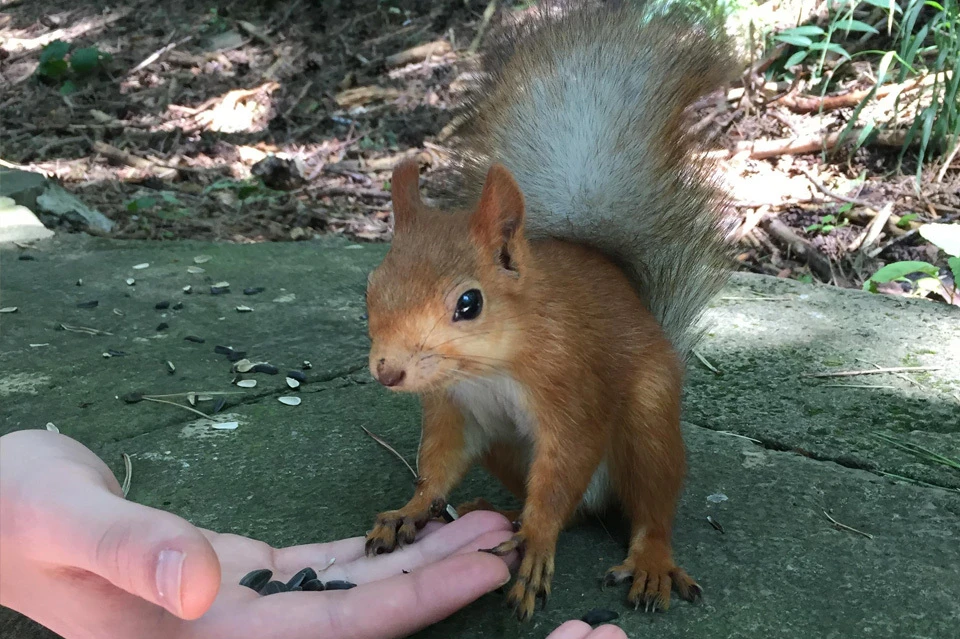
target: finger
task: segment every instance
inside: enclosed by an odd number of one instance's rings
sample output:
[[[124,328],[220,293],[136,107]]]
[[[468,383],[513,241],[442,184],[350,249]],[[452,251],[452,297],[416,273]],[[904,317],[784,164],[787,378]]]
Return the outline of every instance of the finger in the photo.
[[[584,639],[592,634],[592,627],[588,624],[579,620],[571,620],[564,623],[550,634],[546,639]]]
[[[186,521],[172,514],[127,501],[95,486],[84,487],[81,483],[72,490],[66,490],[54,517],[50,517],[42,534],[47,538],[45,558],[49,561],[86,570],[102,577],[122,589],[165,608],[173,614],[186,619],[196,619],[207,610],[216,596],[220,582],[220,566],[213,548],[201,532]]]
[[[626,634],[620,627],[609,624],[600,626],[587,635],[587,639],[628,639]]]
[[[510,576],[506,564],[497,557],[483,553],[470,553],[435,563],[415,573],[398,575],[345,591],[283,593],[255,600],[244,611],[253,625],[269,629],[271,636],[296,636],[309,627],[318,636],[350,637],[354,639],[389,639],[406,636],[426,626],[437,622],[508,581]]]
[[[293,574],[306,567],[311,567],[318,571],[330,565],[332,559],[335,566],[348,564],[365,556],[364,548],[365,542],[364,537],[355,537],[326,543],[308,544],[288,547],[276,550],[274,554],[275,567],[279,574]],[[327,577],[333,579],[336,577]]]
[[[512,531],[511,525],[504,517],[492,512],[475,511],[443,527],[413,544],[401,548],[391,553],[372,557],[362,557],[353,562],[342,565],[338,562],[327,571],[327,579],[342,579],[360,584],[378,580],[406,571],[410,572],[448,557],[463,548],[473,545],[475,549],[479,549],[479,545],[473,542],[487,533]]]

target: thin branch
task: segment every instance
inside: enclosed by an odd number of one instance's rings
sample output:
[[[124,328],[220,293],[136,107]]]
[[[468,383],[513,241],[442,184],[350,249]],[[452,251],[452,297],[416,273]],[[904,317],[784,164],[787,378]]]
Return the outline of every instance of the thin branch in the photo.
[[[833,523],[837,528],[858,534],[872,540],[873,536],[870,534],[841,523],[836,520],[827,513],[826,510],[822,510],[823,513],[831,523]]]
[[[360,428],[375,441],[386,449],[399,459],[410,471],[415,478],[417,478],[418,474],[402,455],[383,439],[373,433],[363,426],[361,424]]]
[[[943,367],[937,366],[916,366],[914,367],[898,367],[860,370],[818,373],[805,374],[804,377],[822,378],[831,377],[856,376],[886,373],[909,372],[913,372],[942,370]]]

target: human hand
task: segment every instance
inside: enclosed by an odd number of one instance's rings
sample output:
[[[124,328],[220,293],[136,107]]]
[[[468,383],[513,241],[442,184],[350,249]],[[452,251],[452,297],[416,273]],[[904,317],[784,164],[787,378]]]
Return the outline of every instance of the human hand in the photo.
[[[547,639],[627,639],[627,636],[623,630],[617,626],[608,624],[600,626],[595,629],[583,621],[573,620],[564,623],[548,636]]]
[[[39,430],[14,432],[0,438],[0,604],[17,610],[67,638],[210,639],[226,638],[315,637],[387,638],[404,636],[441,619],[508,581],[508,567],[501,559],[476,550],[494,546],[510,537],[512,524],[495,513],[474,512],[448,525],[429,524],[416,544],[377,558],[365,558],[363,538],[275,549],[260,541],[198,529],[176,515],[124,500],[116,478],[98,457],[78,442],[62,435]],[[336,562],[320,575],[322,580],[344,579],[359,585],[349,591],[287,592],[263,597],[238,583],[242,576],[254,569],[269,568],[283,581],[306,566],[322,569],[335,556]],[[568,634],[550,639],[583,639],[584,634]]]

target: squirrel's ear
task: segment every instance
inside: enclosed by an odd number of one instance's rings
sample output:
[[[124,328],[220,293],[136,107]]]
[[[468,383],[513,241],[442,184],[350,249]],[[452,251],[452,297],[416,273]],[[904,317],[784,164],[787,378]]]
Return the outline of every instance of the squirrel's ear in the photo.
[[[497,249],[509,244],[521,232],[524,216],[524,199],[520,189],[509,170],[502,165],[494,164],[488,172],[477,207],[471,219],[471,231],[477,240]]]
[[[414,159],[406,159],[399,163],[394,169],[391,182],[391,190],[394,219],[394,233],[401,232],[410,226],[418,211],[422,205],[419,190],[419,163]]]

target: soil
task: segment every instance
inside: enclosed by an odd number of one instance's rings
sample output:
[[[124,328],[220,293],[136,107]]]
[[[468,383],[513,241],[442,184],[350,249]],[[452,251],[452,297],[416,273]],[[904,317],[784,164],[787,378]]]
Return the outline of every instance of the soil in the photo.
[[[0,118],[3,124],[2,164],[46,173],[117,223],[113,237],[129,239],[197,239],[242,242],[307,240],[318,235],[341,234],[364,242],[390,239],[390,169],[401,158],[416,152],[429,173],[444,165],[443,133],[474,61],[468,50],[481,24],[487,1],[437,0],[367,0],[314,3],[292,0],[123,2],[105,8],[101,2],[0,0]],[[922,222],[953,222],[960,217],[960,159],[942,171],[927,169],[918,185],[909,154],[901,168],[897,149],[868,145],[855,152],[775,156],[760,160],[734,153],[721,165],[734,202],[730,212],[740,231],[740,268],[784,277],[825,280],[841,286],[858,287],[883,264],[901,260],[926,260],[944,267],[943,289],[931,298],[958,303],[944,258],[914,230]],[[785,138],[842,127],[852,107],[822,115],[794,113],[775,97],[749,93],[743,99],[704,99],[694,116],[707,124],[712,148],[729,150],[746,141]],[[90,73],[51,79],[38,72],[43,46],[57,39],[110,54]],[[813,272],[791,243],[769,230],[774,217],[830,260],[830,273]],[[868,251],[857,248],[874,216],[889,205],[894,216]],[[870,86],[864,70],[852,67],[838,93]],[[406,64],[396,65],[390,56],[433,41],[439,44]],[[910,285],[884,286],[884,292],[903,294]],[[517,10],[516,3],[502,2],[501,11]]]

